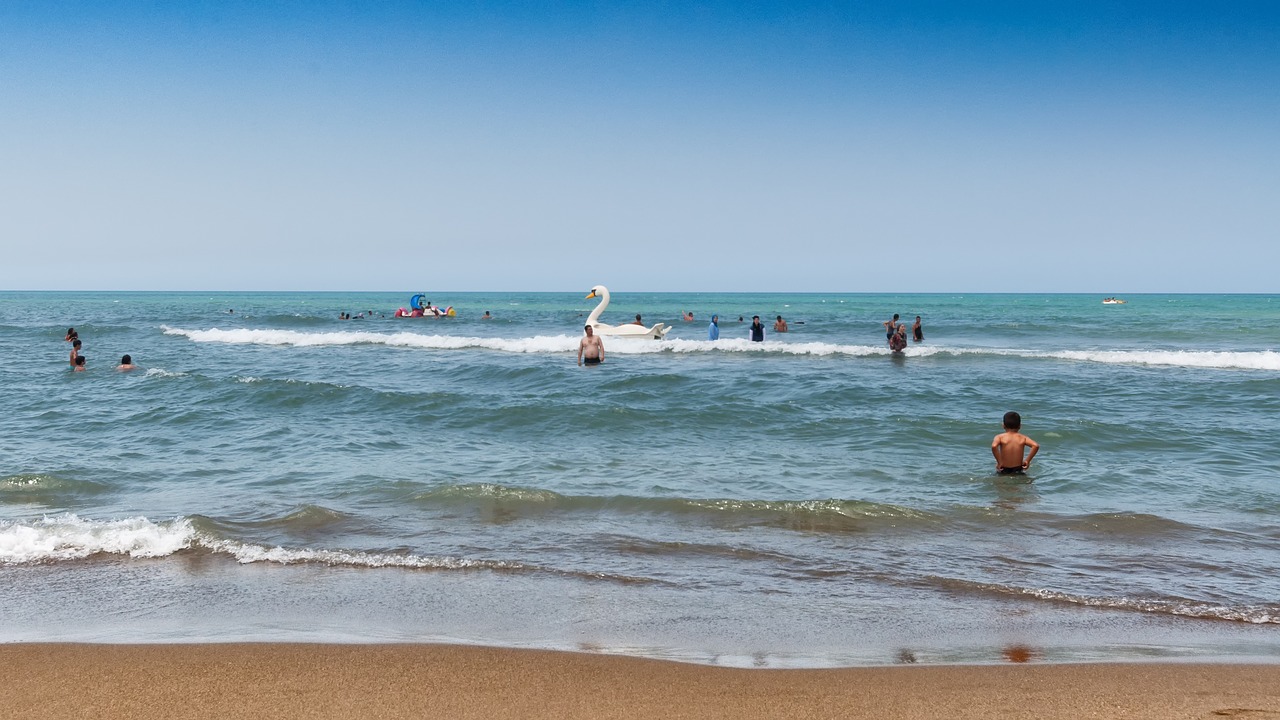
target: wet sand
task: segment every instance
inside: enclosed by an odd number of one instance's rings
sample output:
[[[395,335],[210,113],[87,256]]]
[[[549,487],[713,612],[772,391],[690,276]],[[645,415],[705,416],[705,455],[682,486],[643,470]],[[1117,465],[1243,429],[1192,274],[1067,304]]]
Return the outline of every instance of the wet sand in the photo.
[[[458,718],[1093,718],[1280,718],[1280,665],[1207,664],[1141,664],[950,666],[908,666],[822,670],[760,670],[719,668],[616,656],[442,645],[344,645],[256,644],[146,645],[0,644],[0,716],[18,718],[410,718],[433,717]]]

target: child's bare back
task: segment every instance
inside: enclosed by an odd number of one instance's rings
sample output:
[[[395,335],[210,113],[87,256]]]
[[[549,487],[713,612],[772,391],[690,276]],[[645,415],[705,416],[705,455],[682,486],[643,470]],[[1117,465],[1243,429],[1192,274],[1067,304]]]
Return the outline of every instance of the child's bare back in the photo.
[[[1027,470],[1039,449],[1039,443],[1020,432],[1021,418],[1017,412],[1005,413],[1003,424],[1005,431],[993,438],[991,449],[996,462],[997,474],[1020,474]],[[1031,453],[1025,454],[1029,447]]]

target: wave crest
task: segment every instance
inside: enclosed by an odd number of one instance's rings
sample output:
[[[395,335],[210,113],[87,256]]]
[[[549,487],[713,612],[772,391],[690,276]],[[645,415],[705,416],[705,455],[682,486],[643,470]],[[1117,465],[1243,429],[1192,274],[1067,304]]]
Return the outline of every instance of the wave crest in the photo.
[[[1253,624],[1280,624],[1280,606],[1268,605],[1249,605],[1235,606],[1185,599],[1164,599],[1093,596],[1039,588],[1022,587],[960,580],[946,580],[944,584],[953,587],[958,586],[982,593],[1023,597],[1075,605],[1197,618],[1241,622]]]
[[[501,352],[528,354],[572,353],[576,351],[580,338],[568,334],[514,338],[487,338],[470,336],[430,335],[408,332],[385,333],[369,332],[311,332],[277,329],[227,329],[190,330],[161,326],[165,334],[185,337],[196,342],[305,347],[363,345],[376,345],[434,350],[484,349]],[[951,347],[930,345],[910,347],[905,354],[913,358],[978,356],[982,355],[1114,364],[1196,368],[1280,371],[1280,351],[1119,350],[1044,350]],[[751,342],[745,339],[703,340],[672,339],[657,341],[619,339],[609,344],[609,353],[627,355],[666,353],[765,353],[819,357],[837,356],[854,357],[888,356],[887,347],[876,345],[781,341]]]

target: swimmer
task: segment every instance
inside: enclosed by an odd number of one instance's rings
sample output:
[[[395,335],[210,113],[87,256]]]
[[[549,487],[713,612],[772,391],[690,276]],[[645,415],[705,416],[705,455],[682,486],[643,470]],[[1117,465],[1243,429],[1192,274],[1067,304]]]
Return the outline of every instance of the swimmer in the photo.
[[[692,322],[694,319],[694,314],[690,311],[683,314],[682,317],[683,321],[688,322]]]
[[[749,328],[749,336],[751,341],[758,342],[764,342],[764,328],[760,321],[759,315],[755,315],[752,320],[752,324]]]
[[[632,324],[644,327],[644,325],[641,314],[636,314],[635,319]]]
[[[773,328],[775,332],[782,333],[788,332],[788,325],[781,315],[777,315]]]
[[[131,356],[128,354],[123,355],[119,364],[116,369],[119,371],[129,371],[137,369],[137,366],[133,364]]]
[[[73,367],[73,372],[82,372],[86,371],[86,356],[81,355],[77,355],[74,362]]]
[[[489,320],[493,319],[491,314],[490,311],[486,310],[482,317],[479,319],[485,320]]]
[[[79,355],[79,350],[81,349],[82,345],[81,341],[77,338],[72,341],[72,349],[69,356],[69,363],[72,367],[76,366]]]
[[[67,342],[71,342],[78,339],[78,334],[74,328],[68,328],[67,334],[64,339]]]
[[[1010,411],[1003,416],[1003,426],[1004,432],[994,437],[991,446],[991,450],[996,462],[997,475],[1020,475],[1026,473],[1039,449],[1038,443],[1020,432],[1021,420],[1019,413]],[[1027,448],[1030,448],[1030,453],[1023,459]]]
[[[891,341],[896,331],[896,327],[898,324],[899,314],[895,313],[890,321],[882,323],[886,332],[886,340]]]
[[[604,361],[605,353],[603,342],[600,336],[595,335],[591,325],[584,325],[585,337],[581,340],[578,352],[578,366],[584,365],[598,365]]]
[[[915,318],[912,328],[913,337],[913,341],[917,343],[923,342],[924,339],[921,322],[921,316],[917,315]]]

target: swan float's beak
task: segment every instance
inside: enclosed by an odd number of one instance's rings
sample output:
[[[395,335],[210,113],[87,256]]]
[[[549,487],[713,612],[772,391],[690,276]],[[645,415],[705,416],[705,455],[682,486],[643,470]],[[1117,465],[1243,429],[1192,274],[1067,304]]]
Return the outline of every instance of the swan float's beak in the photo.
[[[593,289],[584,299],[591,299],[596,297],[596,293]]]

